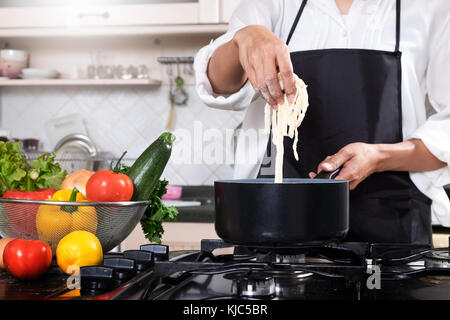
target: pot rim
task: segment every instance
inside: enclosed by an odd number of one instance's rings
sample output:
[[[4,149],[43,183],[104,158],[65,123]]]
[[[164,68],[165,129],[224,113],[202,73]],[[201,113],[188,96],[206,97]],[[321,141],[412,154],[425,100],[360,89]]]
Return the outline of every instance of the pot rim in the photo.
[[[274,185],[278,186],[287,185],[297,185],[320,184],[348,184],[350,183],[346,180],[322,179],[315,179],[287,178],[283,179],[283,183],[274,183],[274,179],[236,179],[218,180],[214,183],[233,184],[253,184]]]

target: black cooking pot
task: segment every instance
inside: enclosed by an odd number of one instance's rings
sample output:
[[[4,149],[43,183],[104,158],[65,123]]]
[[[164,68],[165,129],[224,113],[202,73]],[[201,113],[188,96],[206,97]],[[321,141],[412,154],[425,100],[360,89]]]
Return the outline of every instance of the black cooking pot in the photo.
[[[273,179],[250,179],[248,180],[224,180],[215,182],[215,205],[216,213],[215,228],[218,235],[225,241],[230,243],[256,247],[275,248],[293,248],[327,243],[342,239],[348,231],[349,225],[349,185],[347,181],[328,179],[284,179],[282,184],[275,184]]]

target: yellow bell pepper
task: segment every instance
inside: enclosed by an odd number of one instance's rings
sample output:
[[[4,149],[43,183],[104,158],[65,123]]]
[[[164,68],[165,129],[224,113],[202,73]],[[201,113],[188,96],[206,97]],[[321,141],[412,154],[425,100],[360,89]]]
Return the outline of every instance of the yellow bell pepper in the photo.
[[[74,192],[75,194],[75,200],[72,201],[78,201],[76,202],[83,201],[87,201],[83,194],[79,192],[75,187],[74,189],[76,190],[62,190],[56,191],[53,195],[49,200],[56,201],[71,201],[71,197]]]
[[[62,238],[71,232],[80,230],[90,232],[94,234],[96,233],[98,221],[97,220],[97,215],[94,207],[86,206],[67,206],[41,205],[38,210],[36,217],[36,226],[38,234],[40,240],[47,242],[54,249]],[[75,188],[72,190],[59,190],[47,201],[68,201],[85,202],[87,201],[81,193]]]

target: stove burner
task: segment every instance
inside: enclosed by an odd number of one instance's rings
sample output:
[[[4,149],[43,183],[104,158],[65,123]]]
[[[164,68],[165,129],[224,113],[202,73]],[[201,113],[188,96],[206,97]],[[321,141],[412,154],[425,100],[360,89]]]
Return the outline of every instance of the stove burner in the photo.
[[[430,268],[437,268],[450,269],[450,254],[448,250],[442,251],[435,250],[425,254],[425,267]]]
[[[276,291],[275,286],[275,281],[273,277],[269,274],[264,272],[238,272],[225,275],[224,278],[232,280],[231,290],[233,295],[240,297],[257,298],[262,298],[273,297]]]
[[[298,264],[305,263],[306,259],[305,258],[305,254],[282,254],[271,252],[267,253],[258,253],[256,256],[256,261],[260,262],[264,262],[283,263]]]

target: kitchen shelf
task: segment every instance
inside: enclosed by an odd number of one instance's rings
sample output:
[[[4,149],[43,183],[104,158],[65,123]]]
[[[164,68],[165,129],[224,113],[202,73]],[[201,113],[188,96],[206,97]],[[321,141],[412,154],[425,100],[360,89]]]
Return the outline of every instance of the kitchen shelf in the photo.
[[[114,86],[118,85],[125,86],[134,86],[138,85],[145,86],[159,86],[163,83],[161,80],[147,79],[132,79],[128,80],[116,79],[52,79],[11,79],[9,80],[0,80],[0,87],[23,86],[89,86],[93,85],[104,86]]]

